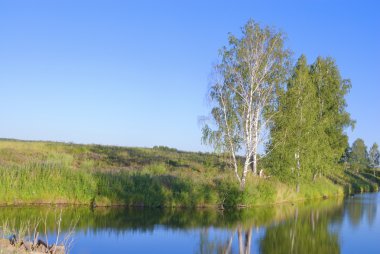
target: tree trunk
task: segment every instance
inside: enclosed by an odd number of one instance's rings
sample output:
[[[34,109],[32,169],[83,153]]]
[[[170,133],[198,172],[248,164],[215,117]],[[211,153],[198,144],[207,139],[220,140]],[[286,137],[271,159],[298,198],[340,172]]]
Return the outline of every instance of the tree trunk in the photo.
[[[257,175],[257,154],[255,151],[254,153],[251,157],[252,164],[251,165],[251,169],[253,174],[256,175]]]
[[[254,175],[257,175],[257,151],[259,140],[259,116],[260,110],[258,107],[255,112],[255,116],[253,130],[253,143],[252,164],[252,171]]]
[[[241,188],[244,189],[245,187],[246,180],[247,174],[249,170],[250,161],[250,157],[248,156],[246,156],[246,159],[244,164],[243,173],[241,179]]]

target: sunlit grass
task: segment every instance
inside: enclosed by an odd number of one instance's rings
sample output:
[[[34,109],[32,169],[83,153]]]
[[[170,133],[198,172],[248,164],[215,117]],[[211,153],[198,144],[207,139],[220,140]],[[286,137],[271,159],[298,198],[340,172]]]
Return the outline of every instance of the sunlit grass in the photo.
[[[31,203],[67,203],[101,205],[161,206],[214,206],[225,207],[242,205],[251,206],[342,195],[347,188],[351,192],[360,192],[377,190],[376,181],[380,182],[379,178],[362,175],[343,174],[334,176],[329,179],[322,177],[314,181],[301,181],[298,193],[295,185],[282,182],[274,177],[265,179],[249,176],[246,187],[243,192],[228,166],[224,157],[211,154],[184,152],[164,147],[150,149],[146,148],[131,148],[91,145],[84,145],[44,142],[28,142],[0,140],[0,204],[9,205]]]

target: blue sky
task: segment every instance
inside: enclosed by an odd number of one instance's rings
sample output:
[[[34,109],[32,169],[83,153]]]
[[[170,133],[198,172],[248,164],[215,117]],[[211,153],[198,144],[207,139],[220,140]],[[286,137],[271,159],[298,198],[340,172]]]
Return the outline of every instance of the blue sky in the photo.
[[[293,50],[295,59],[303,52],[311,63],[318,55],[335,57],[343,77],[352,79],[353,88],[348,98],[348,110],[357,121],[355,130],[349,133],[351,143],[357,137],[363,138],[368,145],[380,141],[380,74],[380,1],[316,0],[292,1],[158,1],[36,0],[0,0],[0,137],[11,138],[150,147],[156,145],[164,145],[185,150],[204,151],[210,149],[200,144],[201,130],[197,119],[209,111],[205,98],[212,66],[218,59],[218,49],[227,44],[227,33],[239,34],[240,28],[251,18],[265,25],[276,27],[287,34],[287,46]]]

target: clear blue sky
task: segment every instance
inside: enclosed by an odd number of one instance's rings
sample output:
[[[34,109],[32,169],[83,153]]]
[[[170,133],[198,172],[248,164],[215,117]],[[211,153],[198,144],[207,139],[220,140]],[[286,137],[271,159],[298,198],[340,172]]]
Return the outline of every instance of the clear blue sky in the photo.
[[[240,28],[251,18],[265,25],[273,26],[287,33],[287,46],[294,50],[294,60],[303,52],[311,63],[318,55],[335,57],[343,77],[352,79],[353,87],[348,98],[349,110],[357,123],[355,131],[349,133],[350,141],[361,136],[369,146],[374,142],[380,142],[380,1],[316,0],[292,1],[161,1],[33,0],[0,0],[0,137],[37,140],[50,140],[81,143],[93,143],[150,147],[156,145],[164,145],[185,150],[209,150],[200,143],[201,131],[197,118],[209,112],[205,98],[212,65],[218,58],[218,49],[227,44],[227,33],[239,34]]]

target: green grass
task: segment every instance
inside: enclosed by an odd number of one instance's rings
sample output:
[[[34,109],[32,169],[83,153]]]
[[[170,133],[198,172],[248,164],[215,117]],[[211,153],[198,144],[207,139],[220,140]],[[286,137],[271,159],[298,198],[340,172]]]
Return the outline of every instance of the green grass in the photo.
[[[184,206],[188,207],[211,206],[220,206],[229,207],[262,205],[290,201],[320,198],[324,196],[331,196],[342,195],[346,192],[376,191],[380,179],[367,172],[360,174],[348,173],[329,177],[329,179],[322,177],[313,182],[301,182],[297,193],[295,185],[283,183],[274,177],[267,179],[262,179],[255,177],[248,177],[246,188],[242,191],[228,166],[225,158],[214,154],[185,152],[165,147],[145,148],[132,148],[92,145],[82,145],[47,142],[31,142],[11,140],[0,140],[0,204],[7,205],[41,203],[61,203],[107,205],[149,206],[153,207],[166,206]]]

